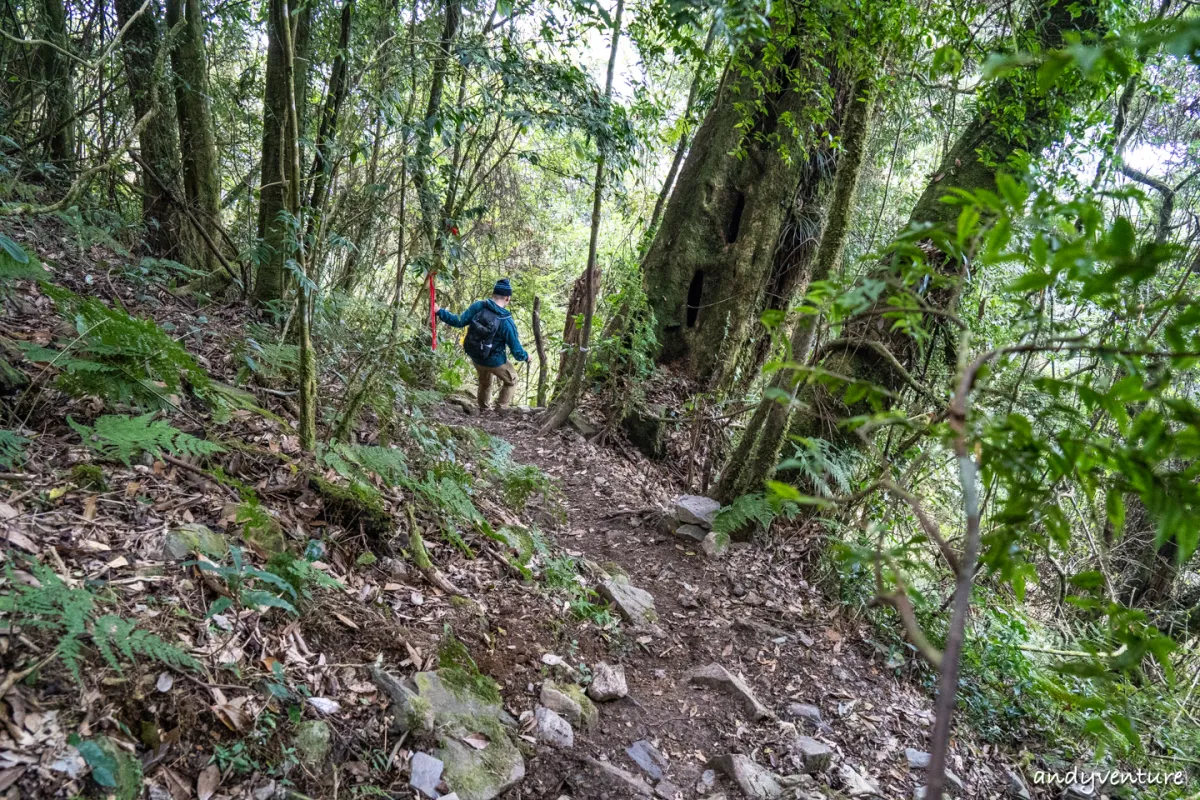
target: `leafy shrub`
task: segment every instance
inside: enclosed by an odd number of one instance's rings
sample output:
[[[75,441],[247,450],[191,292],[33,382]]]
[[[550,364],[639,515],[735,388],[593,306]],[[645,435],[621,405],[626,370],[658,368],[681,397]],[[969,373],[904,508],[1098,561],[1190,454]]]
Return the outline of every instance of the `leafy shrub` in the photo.
[[[162,421],[153,421],[156,411],[140,416],[107,415],[97,419],[94,426],[88,427],[68,417],[68,422],[74,430],[80,434],[85,444],[103,458],[119,461],[129,466],[133,457],[145,451],[158,458],[165,452],[180,457],[201,457],[224,451],[220,445],[187,434]]]
[[[222,579],[229,591],[230,597],[221,597],[210,607],[209,616],[221,613],[237,604],[242,607],[279,608],[297,617],[299,612],[294,604],[300,594],[288,579],[297,577],[291,575],[284,577],[271,571],[259,569],[245,561],[241,549],[233,545],[230,549],[231,565],[217,564],[204,560],[185,562]]]
[[[106,662],[118,672],[122,671],[122,660],[136,662],[138,655],[177,668],[201,669],[199,663],[186,652],[155,635],[137,628],[135,622],[111,614],[99,614],[95,596],[87,589],[70,587],[48,566],[34,561],[30,569],[40,585],[33,586],[17,581],[11,563],[6,566],[8,583],[14,590],[3,607],[22,625],[28,628],[47,631],[59,637],[53,653],[81,683],[84,639],[89,637]]]
[[[18,243],[0,232],[0,287],[17,280],[39,280],[44,279],[48,276],[36,256],[30,254]]]

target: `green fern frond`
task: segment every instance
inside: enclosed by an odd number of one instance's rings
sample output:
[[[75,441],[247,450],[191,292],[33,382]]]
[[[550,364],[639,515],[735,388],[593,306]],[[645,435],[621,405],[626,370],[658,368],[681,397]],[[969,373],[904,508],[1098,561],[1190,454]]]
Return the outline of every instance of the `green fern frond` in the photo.
[[[101,457],[122,462],[129,466],[133,457],[143,452],[148,452],[158,458],[165,452],[180,457],[201,457],[224,451],[220,445],[187,434],[165,422],[153,420],[155,412],[137,417],[118,415],[107,415],[97,419],[94,427],[83,425],[68,417],[68,422],[74,430],[80,434],[85,444],[98,453]]]
[[[732,503],[718,511],[712,523],[712,530],[720,536],[729,536],[744,529],[748,526],[756,523],[764,529],[768,528],[777,515],[776,511],[762,494],[751,494],[739,497]]]
[[[30,440],[10,431],[0,429],[0,469],[12,470],[25,460],[25,446]]]
[[[401,485],[408,473],[407,457],[403,451],[396,448],[376,446],[356,445],[335,442],[320,453],[321,461],[346,479],[366,482],[370,475],[376,475],[386,484],[391,486]]]

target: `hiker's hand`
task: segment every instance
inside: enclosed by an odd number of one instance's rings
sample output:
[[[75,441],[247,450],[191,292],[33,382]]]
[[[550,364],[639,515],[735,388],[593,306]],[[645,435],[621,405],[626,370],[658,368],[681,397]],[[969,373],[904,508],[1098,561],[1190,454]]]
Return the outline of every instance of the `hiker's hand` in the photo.
[[[441,310],[439,305],[438,305],[435,300],[432,304],[433,312],[435,314],[436,314]]]

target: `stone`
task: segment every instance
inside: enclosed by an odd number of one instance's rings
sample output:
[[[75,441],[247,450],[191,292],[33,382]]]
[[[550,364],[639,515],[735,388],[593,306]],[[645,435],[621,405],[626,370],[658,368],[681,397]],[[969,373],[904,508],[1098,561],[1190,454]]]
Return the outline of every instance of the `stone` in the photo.
[[[674,529],[674,535],[678,538],[696,543],[700,543],[704,541],[707,534],[704,528],[693,524],[682,524]]]
[[[647,740],[638,740],[628,747],[625,752],[628,756],[654,780],[662,780],[665,776],[670,764],[663,755]]]
[[[831,766],[833,751],[829,746],[817,740],[807,736],[800,736],[793,742],[793,751],[798,758],[802,769],[812,776],[825,771]]]
[[[788,705],[786,712],[787,716],[795,719],[800,720],[814,728],[819,729],[824,727],[824,722],[819,708],[815,705],[800,703],[793,703]]]
[[[961,779],[951,771],[948,768],[945,772],[945,777],[943,791],[943,796],[961,796],[965,795],[965,785]],[[927,793],[927,786],[919,786],[914,791],[913,796],[914,800],[924,800]]]
[[[1031,796],[1028,788],[1019,773],[1005,767],[1005,771],[1009,779],[1009,783],[1007,789],[1007,794],[1017,800],[1031,800]]]
[[[741,679],[731,673],[719,664],[714,663],[690,673],[688,679],[690,684],[719,689],[740,699],[749,715],[755,721],[774,718],[774,713],[759,702],[747,684]]]
[[[719,558],[728,552],[730,544],[729,535],[711,531],[706,534],[701,543],[701,548],[706,557],[715,559]]]
[[[1072,783],[1065,788],[1061,796],[1063,800],[1092,800],[1099,795],[1093,785],[1078,783]]]
[[[727,775],[742,791],[751,800],[771,800],[782,797],[783,790],[774,774],[770,771],[754,762],[747,756],[739,754],[727,754],[715,758],[710,761],[711,766]]]
[[[683,796],[682,790],[674,784],[667,780],[662,780],[656,784],[654,791],[655,796],[663,800],[680,800]]]
[[[422,796],[430,798],[436,798],[440,796],[437,787],[441,780],[444,769],[444,763],[440,760],[420,751],[413,753],[410,763],[411,774],[409,784],[414,789]]]
[[[556,748],[565,749],[574,747],[574,732],[569,722],[554,711],[544,706],[540,706],[535,710],[536,730],[538,739]]]
[[[587,757],[582,760],[590,766],[595,775],[603,782],[613,787],[619,792],[619,797],[624,798],[632,797],[647,798],[653,796],[653,789],[644,779],[607,762]]]
[[[587,729],[592,727],[598,720],[598,711],[594,703],[589,699],[581,688],[573,684],[559,684],[552,681],[545,681],[542,686],[540,701],[543,705],[564,717],[572,726]]]
[[[599,429],[588,421],[576,411],[571,413],[568,418],[569,424],[586,439],[589,439],[598,433]]]
[[[714,770],[710,769],[705,769],[695,785],[695,791],[700,795],[706,795],[710,793],[715,789],[716,783],[716,774]]]
[[[843,763],[838,770],[839,777],[847,795],[851,797],[862,797],[881,796],[879,789],[866,775],[861,774],[848,764]]]
[[[636,626],[649,626],[658,620],[653,596],[648,592],[631,584],[625,575],[616,575],[602,582],[598,588],[598,593],[614,606],[620,615],[630,623]]]
[[[714,518],[721,507],[720,502],[704,496],[690,495],[682,495],[674,501],[674,515],[676,520],[681,523],[689,523],[710,529]]]
[[[917,750],[913,748],[906,748],[905,753],[907,760],[910,769],[928,769],[931,762],[931,754],[927,752]]]
[[[331,730],[329,724],[321,720],[302,721],[296,728],[294,738],[295,747],[302,763],[309,765],[318,765],[325,761],[331,749]]]
[[[595,665],[592,681],[587,690],[587,695],[593,700],[600,702],[605,702],[622,698],[628,695],[628,691],[623,664],[611,665],[604,662],[600,662]]]
[[[484,696],[461,682],[452,671],[419,672],[402,681],[375,664],[372,668],[372,678],[376,685],[391,698],[396,730],[433,740],[436,745],[433,755],[445,765],[443,779],[451,791],[456,792],[462,800],[492,800],[522,780],[525,774],[524,758],[512,738],[517,721],[501,707],[497,697]],[[461,741],[472,734],[481,734],[489,741],[486,747],[479,749]]]
[[[198,523],[182,524],[165,534],[159,556],[162,561],[181,561],[194,554],[204,555],[216,559],[224,558],[229,552],[229,547],[225,537]]]

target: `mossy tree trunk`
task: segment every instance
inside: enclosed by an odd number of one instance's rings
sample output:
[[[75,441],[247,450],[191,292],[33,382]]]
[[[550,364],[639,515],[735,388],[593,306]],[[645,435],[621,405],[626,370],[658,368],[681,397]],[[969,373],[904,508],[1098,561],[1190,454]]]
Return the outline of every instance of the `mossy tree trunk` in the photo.
[[[304,10],[293,16],[294,27],[284,31],[281,27],[284,18],[284,0],[269,0],[267,30],[268,37],[267,62],[263,106],[263,130],[258,235],[261,245],[253,295],[259,304],[282,300],[290,282],[285,265],[294,236],[285,217],[288,205],[286,172],[288,159],[286,141],[298,139],[298,133],[291,128],[290,107],[295,104],[297,124],[301,124],[307,91],[307,46],[311,4],[306,4]],[[292,65],[285,65],[285,38],[294,48]]]
[[[841,155],[837,165],[829,209],[811,264],[799,266],[796,291],[804,291],[810,281],[825,280],[840,264],[848,232],[859,177],[867,143],[874,97],[874,78],[864,78],[855,83],[841,129]],[[795,379],[791,371],[780,369],[773,378],[770,394],[762,399],[738,445],[722,472],[716,493],[719,500],[726,503],[747,492],[758,490],[775,469],[791,412],[790,400],[784,401],[777,396],[788,391]],[[801,316],[795,323],[790,340],[791,360],[802,363],[808,354],[815,317]]]
[[[183,164],[184,197],[196,218],[204,225],[219,221],[221,200],[219,168],[213,124],[209,104],[209,90],[205,49],[205,20],[200,0],[166,0],[167,27],[173,29],[182,22],[171,51],[171,60],[175,75],[175,99]],[[206,253],[209,257],[208,268],[215,270],[219,265],[211,253]]]
[[[677,363],[704,388],[721,385],[730,379],[774,264],[775,249],[789,202],[794,196],[808,153],[787,128],[785,120],[807,120],[811,116],[813,100],[808,92],[797,90],[795,76],[802,75],[816,85],[829,86],[830,76],[820,61],[803,50],[804,32],[796,22],[796,30],[777,30],[788,43],[778,59],[767,60],[760,51],[733,59],[713,103],[692,144],[643,265],[647,299],[655,314],[660,363]]]
[[[1087,94],[1087,84],[1069,75],[1048,89],[1039,86],[1036,67],[1019,69],[987,85],[977,100],[975,115],[953,144],[912,210],[908,226],[927,224],[953,224],[960,209],[940,200],[955,189],[996,191],[996,176],[1000,170],[1020,171],[1024,160],[1063,138],[1075,108]],[[925,376],[912,374],[924,360],[929,375],[943,374],[952,367],[953,355],[934,358],[935,353],[918,350],[912,339],[892,329],[894,323],[873,309],[846,322],[835,342],[823,347],[826,352],[819,361],[824,370],[897,392]],[[1098,35],[1102,29],[1096,1],[1072,4],[1043,0],[1018,35],[1022,49],[1037,52],[1064,46],[1071,34]],[[806,410],[793,416],[790,435],[841,439],[836,423],[856,412],[816,383],[804,386],[797,403]],[[957,285],[965,265],[946,253],[934,252],[926,256],[932,266],[950,283]],[[921,299],[936,312],[951,312],[957,300],[957,287],[928,290]],[[895,263],[888,259],[870,278],[884,280],[894,278]],[[953,350],[952,332],[946,332],[946,350]]]
[[[38,48],[37,57],[45,85],[44,99],[45,109],[41,130],[45,141],[46,158],[69,175],[74,171],[75,148],[74,97],[71,61],[61,50],[69,50],[66,22],[66,15],[63,0],[42,0],[39,8],[41,19],[41,38],[57,46],[44,45]]]
[[[166,79],[166,59],[161,7],[153,0],[147,9],[134,19],[142,4],[136,0],[114,0],[119,26],[130,24],[122,42],[123,59],[135,116],[140,119],[149,114],[153,114],[139,136],[140,157],[147,167],[140,170],[140,181],[147,246],[156,256],[185,261],[191,260],[192,250],[187,244],[190,238],[183,210],[172,198],[180,198],[180,152],[176,129],[173,97]]]

